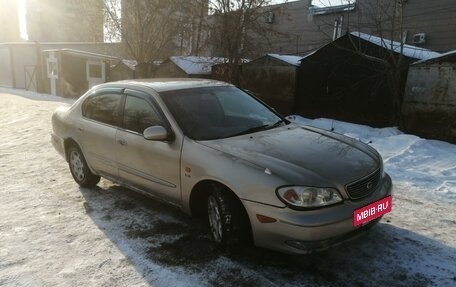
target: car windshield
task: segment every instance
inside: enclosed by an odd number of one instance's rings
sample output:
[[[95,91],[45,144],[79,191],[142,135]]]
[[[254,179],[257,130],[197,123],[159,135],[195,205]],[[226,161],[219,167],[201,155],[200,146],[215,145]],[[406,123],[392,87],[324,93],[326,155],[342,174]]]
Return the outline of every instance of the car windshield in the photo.
[[[197,88],[164,92],[160,95],[170,111],[186,135],[195,140],[208,140],[224,138],[251,133],[276,127],[289,123],[279,116],[266,106],[245,92],[233,86],[218,86],[214,87]]]

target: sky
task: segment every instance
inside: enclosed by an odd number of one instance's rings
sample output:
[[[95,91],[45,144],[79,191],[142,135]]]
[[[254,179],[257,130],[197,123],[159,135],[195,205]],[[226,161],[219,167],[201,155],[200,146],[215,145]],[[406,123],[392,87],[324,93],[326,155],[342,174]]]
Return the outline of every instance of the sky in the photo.
[[[19,21],[20,37],[25,40],[28,40],[28,38],[26,26],[26,17],[25,0],[18,0],[18,10],[19,16],[18,14]]]

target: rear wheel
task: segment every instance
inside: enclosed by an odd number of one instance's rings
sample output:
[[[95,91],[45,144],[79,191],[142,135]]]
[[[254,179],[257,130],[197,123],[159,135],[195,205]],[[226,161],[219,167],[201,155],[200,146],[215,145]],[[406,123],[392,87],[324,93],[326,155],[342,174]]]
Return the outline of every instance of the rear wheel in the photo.
[[[68,157],[69,167],[72,175],[75,181],[82,187],[92,187],[96,185],[100,181],[100,177],[92,173],[89,168],[80,148],[75,145],[71,145],[68,150]]]
[[[238,198],[230,192],[216,185],[207,197],[207,210],[209,230],[215,243],[223,250],[235,251],[250,242],[250,226],[247,215]]]

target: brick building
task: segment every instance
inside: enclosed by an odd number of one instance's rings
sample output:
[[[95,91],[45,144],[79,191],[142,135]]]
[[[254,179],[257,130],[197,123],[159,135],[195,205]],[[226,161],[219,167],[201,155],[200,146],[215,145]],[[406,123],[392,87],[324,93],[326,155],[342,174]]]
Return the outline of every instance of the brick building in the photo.
[[[285,54],[299,54],[303,55],[318,48],[334,39],[351,31],[358,31],[398,41],[403,39],[405,43],[440,52],[444,52],[456,49],[456,33],[453,27],[456,27],[456,1],[452,0],[390,0],[386,1],[380,0],[353,0],[351,4],[347,4],[329,7],[312,5],[312,0],[302,0],[263,7],[264,16],[261,20],[263,26],[267,32],[268,38],[259,47],[258,54],[273,52]]]

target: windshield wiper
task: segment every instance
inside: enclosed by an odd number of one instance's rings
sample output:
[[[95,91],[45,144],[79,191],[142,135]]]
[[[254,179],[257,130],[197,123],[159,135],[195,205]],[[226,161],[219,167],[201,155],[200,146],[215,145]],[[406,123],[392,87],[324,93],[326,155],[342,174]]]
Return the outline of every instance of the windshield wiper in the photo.
[[[273,124],[268,124],[250,128],[239,133],[233,134],[235,135],[229,136],[232,137],[247,134],[265,130],[271,129],[276,127],[283,123],[288,124],[286,120],[282,119],[280,119],[280,120]]]
[[[243,131],[230,136],[231,137],[247,134],[251,133],[268,129],[270,125],[260,125],[262,126],[253,127]]]
[[[276,127],[283,123],[288,124],[288,122],[284,119],[280,119],[280,120],[273,124],[269,125],[268,124],[268,129],[271,129]]]

